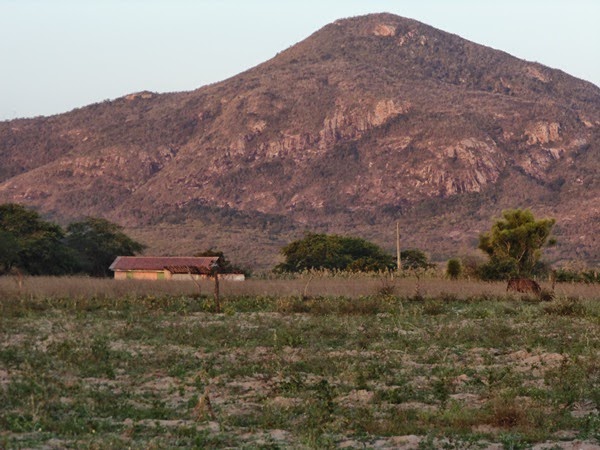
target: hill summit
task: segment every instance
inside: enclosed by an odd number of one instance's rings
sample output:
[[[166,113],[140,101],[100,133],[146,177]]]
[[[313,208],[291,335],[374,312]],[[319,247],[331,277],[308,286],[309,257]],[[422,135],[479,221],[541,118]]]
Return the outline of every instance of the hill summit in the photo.
[[[0,202],[22,202],[61,222],[88,216],[102,216],[125,225],[130,233],[150,246],[149,253],[180,254],[215,246],[251,267],[266,267],[276,262],[278,247],[307,230],[356,234],[393,249],[394,222],[401,221],[404,245],[420,247],[439,259],[473,252],[478,234],[487,229],[504,208],[530,207],[537,216],[556,217],[559,245],[549,254],[552,260],[583,260],[600,263],[600,166],[600,88],[538,63],[527,62],[415,21],[388,14],[377,14],[335,21],[268,61],[227,80],[184,93],[160,94],[141,92],[55,116],[0,122]]]

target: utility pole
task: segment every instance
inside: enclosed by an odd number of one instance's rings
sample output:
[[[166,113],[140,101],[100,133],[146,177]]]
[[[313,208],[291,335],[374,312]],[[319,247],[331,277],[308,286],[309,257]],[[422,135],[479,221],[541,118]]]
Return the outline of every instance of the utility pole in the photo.
[[[396,223],[396,232],[397,262],[397,272],[401,272],[402,268],[401,261],[400,238],[400,235],[399,222],[398,220]]]

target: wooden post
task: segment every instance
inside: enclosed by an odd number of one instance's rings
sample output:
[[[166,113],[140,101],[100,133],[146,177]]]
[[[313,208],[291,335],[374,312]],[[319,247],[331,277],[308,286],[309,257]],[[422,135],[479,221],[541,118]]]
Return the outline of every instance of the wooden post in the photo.
[[[397,221],[396,224],[396,232],[397,262],[397,272],[401,272],[402,268],[401,259],[400,240],[399,221]]]
[[[221,312],[220,300],[219,283],[219,279],[218,272],[219,271],[215,270],[214,275],[214,292],[215,308],[217,313]]]

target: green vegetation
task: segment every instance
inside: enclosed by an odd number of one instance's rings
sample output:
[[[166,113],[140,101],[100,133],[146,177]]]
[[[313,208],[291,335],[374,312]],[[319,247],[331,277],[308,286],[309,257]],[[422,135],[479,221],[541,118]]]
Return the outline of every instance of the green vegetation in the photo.
[[[554,277],[557,282],[573,282],[596,283],[600,283],[600,271],[596,270],[587,269],[579,270],[571,270],[562,268],[554,271]]]
[[[100,218],[88,218],[83,221],[70,224],[67,228],[65,244],[76,252],[76,259],[80,271],[93,276],[102,277],[110,276],[109,266],[117,256],[127,256],[134,255],[142,251],[145,246],[133,240],[124,234],[120,226]]]
[[[503,279],[513,276],[531,276],[540,269],[541,250],[545,244],[554,244],[553,240],[549,240],[551,230],[555,222],[555,219],[546,219],[536,220],[530,210],[504,210],[501,218],[492,227],[490,232],[480,235],[478,248],[485,252],[490,258],[489,262],[481,268],[481,278],[486,279]]]
[[[597,297],[559,297],[551,302],[521,301],[511,296],[412,295],[372,294],[357,297],[281,295],[230,295],[222,298],[223,314],[215,314],[211,296],[137,294],[80,296],[12,293],[0,282],[0,423],[2,448],[76,447],[90,448],[330,448],[343,444],[351,448],[398,447],[402,436],[413,440],[410,448],[484,448],[496,443],[506,448],[527,448],[537,443],[560,445],[565,439],[600,443],[600,357],[600,310]],[[468,291],[466,281],[444,281],[446,286]],[[128,285],[111,280],[91,280],[109,286]],[[152,292],[166,284],[146,283]],[[370,279],[359,275],[360,286]],[[475,283],[479,290],[490,283]]]
[[[83,221],[70,224],[65,232],[59,225],[43,220],[38,213],[13,203],[0,205],[0,275],[15,269],[31,275],[60,275],[80,273],[101,277],[109,275],[108,267],[117,256],[133,255],[143,250],[145,246],[131,239],[123,233],[121,227],[106,220],[97,218],[88,218]]]
[[[534,443],[557,444],[566,439],[600,443],[600,327],[600,299],[594,285],[560,283],[567,272],[557,272],[548,299],[505,293],[505,283],[459,281],[462,262],[451,258],[446,267],[447,279],[434,278],[426,254],[413,248],[402,252],[404,274],[381,273],[395,267],[393,257],[364,239],[322,234],[309,234],[282,249],[287,261],[279,267],[279,278],[237,283],[222,281],[220,300],[213,298],[210,279],[197,282],[153,282],[29,277],[0,279],[0,448],[72,447],[89,448],[312,448],[398,446],[403,438],[412,439],[412,448],[482,448],[494,444],[509,448],[530,448]],[[25,267],[26,256],[44,250],[96,275],[113,260],[110,251],[135,252],[143,248],[108,221],[92,218],[70,225],[66,232],[16,204],[0,207],[0,268]],[[540,249],[548,239],[553,220],[536,222],[528,211],[509,211],[479,242],[491,259],[487,266],[501,274],[532,274],[539,267]],[[222,257],[223,271],[236,270],[220,251],[210,249],[197,255]]]
[[[394,258],[376,245],[361,238],[313,233],[307,233],[304,238],[290,243],[281,249],[286,261],[275,268],[275,272],[300,272],[306,270],[338,270],[356,272],[379,271],[392,269],[395,267]]]
[[[18,260],[20,246],[18,240],[12,233],[0,229],[0,274],[9,272]]]
[[[446,268],[446,275],[451,279],[457,279],[461,276],[462,272],[462,265],[460,260],[455,258],[451,258],[453,259],[448,260]]]
[[[427,256],[424,252],[418,249],[407,249],[401,251],[401,255],[402,269],[415,270],[423,270],[427,269],[434,268],[436,265],[429,263]]]
[[[64,232],[60,226],[43,220],[36,212],[17,204],[2,204],[0,208],[0,247],[6,250],[2,257],[2,267],[5,272],[13,268],[18,268],[32,275],[57,275],[76,272],[76,263],[74,252],[63,244]]]
[[[242,273],[249,277],[252,273],[247,269],[245,269],[233,264],[225,255],[223,251],[216,250],[212,249],[213,248],[200,252],[195,253],[194,256],[199,257],[207,257],[214,256],[219,257],[218,264],[218,273],[226,274],[237,273]]]

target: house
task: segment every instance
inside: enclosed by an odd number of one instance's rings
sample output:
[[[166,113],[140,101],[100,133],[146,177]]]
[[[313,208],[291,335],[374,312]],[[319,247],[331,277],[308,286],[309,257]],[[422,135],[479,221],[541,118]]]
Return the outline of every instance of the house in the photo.
[[[184,257],[118,256],[108,269],[114,271],[114,278],[122,280],[127,279],[160,280],[186,280],[207,278],[210,274],[214,265],[218,263],[218,257]],[[227,278],[224,274],[222,277]]]

